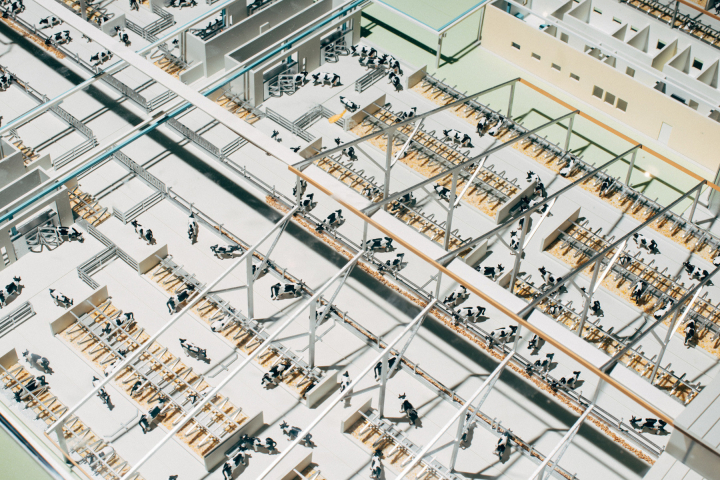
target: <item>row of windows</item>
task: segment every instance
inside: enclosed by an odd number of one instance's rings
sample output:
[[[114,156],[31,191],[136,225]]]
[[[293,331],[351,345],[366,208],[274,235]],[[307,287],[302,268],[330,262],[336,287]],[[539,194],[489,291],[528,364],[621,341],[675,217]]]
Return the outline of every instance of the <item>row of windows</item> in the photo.
[[[600,99],[624,112],[627,110],[628,104],[625,100],[618,98],[613,94],[609,92],[604,92],[604,90],[597,86],[593,87],[592,95]]]

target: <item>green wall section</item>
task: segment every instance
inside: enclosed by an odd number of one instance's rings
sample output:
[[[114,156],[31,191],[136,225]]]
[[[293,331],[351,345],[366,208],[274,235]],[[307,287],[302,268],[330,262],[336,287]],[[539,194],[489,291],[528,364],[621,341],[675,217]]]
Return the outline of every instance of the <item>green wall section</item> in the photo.
[[[0,478],[4,480],[52,480],[53,477],[47,473],[41,465],[24,449],[22,445],[15,440],[4,428],[0,428]]]

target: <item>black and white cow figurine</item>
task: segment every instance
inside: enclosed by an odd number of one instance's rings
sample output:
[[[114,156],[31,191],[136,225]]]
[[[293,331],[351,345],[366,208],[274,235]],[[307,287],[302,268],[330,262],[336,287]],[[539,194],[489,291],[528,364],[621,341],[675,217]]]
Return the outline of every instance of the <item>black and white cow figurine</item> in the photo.
[[[668,424],[665,421],[652,418],[639,418],[632,416],[629,422],[633,428],[641,431],[647,429],[657,432],[655,433],[665,432],[664,428]]]
[[[461,284],[458,289],[447,296],[443,301],[446,306],[453,308],[459,305],[469,298],[469,294],[466,287]]]
[[[306,71],[302,71],[293,75],[293,81],[296,86],[300,83],[300,86],[304,86],[307,80],[308,72]]]
[[[199,227],[194,215],[191,211],[188,221],[188,237],[190,241],[194,244],[197,240],[199,232]]]
[[[346,97],[340,95],[339,99],[340,101],[345,107],[351,113],[356,111],[360,106],[354,102],[350,100],[346,100]]]
[[[461,323],[465,323],[476,320],[485,315],[486,309],[485,307],[476,306],[474,307],[464,307],[460,308],[457,312],[453,312],[453,319],[456,324]]]
[[[509,339],[513,337],[517,331],[518,327],[516,326],[509,326],[505,327],[502,327],[494,330],[489,333],[486,338],[490,347],[492,347],[493,343],[496,341],[503,343],[506,343]]]
[[[206,353],[207,353],[206,349],[202,349],[194,344],[189,342],[185,339],[179,339],[180,345],[184,351],[187,356],[192,356],[206,358]]]
[[[688,261],[684,262],[683,261],[683,265],[687,274],[689,275],[690,279],[703,278],[708,276],[709,272],[698,267],[692,264]]]
[[[300,179],[299,184],[300,189],[299,191],[299,195],[302,199],[303,194],[304,195],[307,188],[308,184],[306,180]],[[298,197],[298,187],[297,182],[296,184],[293,188],[293,192],[292,193],[294,197]]]
[[[40,394],[42,389],[48,385],[45,379],[45,375],[42,376],[34,377],[29,380],[24,384],[22,386],[25,388],[19,390],[14,393],[14,397],[17,402],[21,402],[30,397],[30,394]]]
[[[53,16],[49,16],[44,18],[43,18],[38,22],[42,29],[50,28],[63,23],[62,20],[59,19]]]
[[[216,257],[222,259],[222,258],[233,257],[235,256],[236,252],[242,252],[242,248],[240,245],[232,244],[220,246],[216,244],[210,247],[211,250]]]
[[[532,171],[527,171],[526,181],[529,183],[533,181],[534,181],[539,184],[540,183],[542,183],[542,181],[539,176],[539,175]]]
[[[328,84],[332,87],[341,85],[340,80],[341,82],[340,76],[333,73],[322,72],[311,75],[314,81],[314,85],[320,84],[324,85]]]
[[[270,384],[277,384],[278,379],[283,380],[283,374],[290,369],[292,363],[288,360],[284,360],[276,365],[272,366],[268,372],[262,377],[261,382],[261,386],[266,386]]]
[[[496,267],[482,266],[478,266],[475,270],[481,271],[483,275],[489,278],[494,281],[505,269],[500,263]]]
[[[559,174],[564,177],[568,177],[573,175],[573,171],[577,162],[576,158],[574,156],[570,156],[570,157],[566,162],[565,166],[564,167],[560,169]]]
[[[351,162],[357,161],[358,159],[353,146],[351,146],[346,149],[341,150],[341,158],[347,156]]]
[[[436,184],[433,188],[439,197],[441,199],[449,202],[450,200],[450,190],[447,188],[439,184]]]
[[[472,147],[471,140],[470,136],[462,133],[454,129],[449,129],[447,130],[443,130],[444,138],[443,136],[443,141],[451,140],[453,143],[458,144],[464,147]]]
[[[554,353],[546,354],[546,358],[541,362],[539,359],[534,362],[534,367],[540,370],[540,374],[543,375],[549,372],[554,357]]]
[[[604,315],[600,302],[596,299],[589,307],[589,308],[595,316],[600,317],[604,317]]]
[[[557,283],[562,281],[562,277],[555,278],[544,266],[538,269],[540,273],[544,283],[541,287],[541,290],[554,287]]]
[[[695,336],[696,332],[696,323],[694,319],[690,319],[687,323],[684,329],[685,336],[684,343],[685,346],[689,346],[690,342],[692,342]]]
[[[533,350],[537,349],[543,340],[536,334],[535,333],[528,343],[527,349],[532,350]]]
[[[510,248],[515,251],[518,251],[520,247],[520,242],[517,231],[512,230],[510,233],[511,237],[510,238]]]
[[[380,479],[382,475],[383,471],[383,467],[381,461],[382,455],[382,450],[378,449],[373,453],[370,466],[370,478],[375,479]]]
[[[23,358],[32,366],[46,373],[52,373],[49,360],[47,358],[37,354],[31,353],[26,349],[22,354]]]
[[[176,313],[178,308],[185,302],[189,299],[195,289],[195,286],[191,284],[187,284],[182,290],[175,294],[170,297],[166,303],[170,314]]]
[[[555,303],[547,306],[546,311],[546,313],[550,314],[551,316],[556,317],[562,314],[565,309],[565,307],[559,303]]]
[[[271,287],[271,300],[281,300],[301,297],[303,293],[303,286],[302,282],[300,283],[290,283],[282,284],[278,283],[272,286]]]
[[[345,218],[342,217],[342,210],[338,210],[329,214],[323,222],[318,224],[316,228],[316,232],[330,231],[334,230],[341,226],[345,223]]]
[[[630,295],[633,300],[638,304],[639,304],[642,298],[648,287],[648,285],[645,281],[641,280],[635,284],[632,290]]]
[[[110,60],[113,56],[113,53],[109,51],[105,51],[107,52],[99,52],[92,56],[91,57],[89,61],[94,62],[94,66],[98,66],[103,64]]]
[[[400,77],[393,72],[391,72],[389,77],[390,79],[390,84],[392,84],[396,91],[397,92],[399,92],[403,90],[403,88]]]
[[[510,432],[506,430],[502,435],[498,441],[496,445],[495,452],[499,458],[502,458],[506,450],[511,444],[510,436]]]
[[[234,470],[240,465],[247,465],[246,458],[244,458],[248,455],[245,448],[239,448],[237,452],[232,457],[227,460],[223,466],[222,471],[224,480],[232,480]]]
[[[579,381],[580,371],[574,371],[572,376],[568,378],[564,377],[561,377],[559,381],[560,385],[567,387],[569,389],[574,389],[578,381]]]
[[[611,190],[615,183],[615,179],[611,177],[606,177],[602,182],[600,188],[599,195],[600,197],[604,197],[608,195],[611,191]]]
[[[384,252],[388,253],[394,251],[395,249],[394,245],[392,245],[393,239],[389,237],[383,237],[379,238],[371,239],[366,241],[364,246],[369,250],[375,252]]]
[[[383,363],[384,362],[380,361],[374,366],[374,376],[376,381],[379,381],[381,379]],[[388,369],[392,372],[393,367],[398,359],[397,355],[393,355],[393,356],[388,358]]]
[[[645,249],[652,253],[657,250],[657,243],[653,240],[649,239],[641,233],[633,233],[633,240],[635,244],[638,249]]]
[[[407,112],[402,112],[396,116],[395,120],[395,124],[403,121],[407,119],[413,118],[416,115],[417,107],[413,107]]]
[[[317,201],[316,203],[313,199],[315,194],[311,193],[305,196],[300,202],[300,206],[303,212],[307,213],[314,209],[317,205]]]
[[[362,191],[361,190],[361,195],[370,200],[373,200],[382,194],[382,190],[378,187],[376,187],[372,185],[367,185],[369,186],[364,187]]]
[[[301,434],[302,430],[298,427],[294,426],[290,426],[286,421],[283,421],[280,426],[281,430],[290,440],[294,440],[296,438]],[[310,434],[307,434],[304,440],[306,444],[310,442],[311,436]]]
[[[53,293],[57,290],[53,289],[49,289],[50,296],[51,296],[56,306],[62,307],[64,308],[68,308],[73,305],[73,299],[70,298],[61,293]]]
[[[406,399],[406,395],[403,394],[398,397],[402,401],[400,409],[400,413],[404,413],[407,417],[410,423],[415,426],[418,419],[418,414],[416,410],[410,402]]]
[[[73,227],[71,228],[59,226],[60,227],[54,227],[54,232],[59,241],[77,241],[81,243],[84,243],[83,233],[78,231]]]
[[[478,135],[482,137],[484,135],[484,131],[487,125],[488,121],[488,116],[486,115],[482,115],[478,120],[476,127],[476,131]]]
[[[24,286],[20,284],[21,278],[19,277],[13,277],[13,282],[5,286],[3,290],[0,291],[0,295],[3,297],[0,300],[0,305],[4,306],[10,298],[20,295]]]
[[[656,320],[660,320],[663,316],[667,314],[668,312],[672,307],[675,301],[671,299],[667,299],[660,308],[658,308],[653,314],[653,316]]]
[[[403,211],[407,208],[411,208],[415,206],[417,202],[417,200],[411,192],[410,192],[397,199],[390,207],[390,212],[395,213],[399,211]]]
[[[617,261],[617,263],[621,266],[626,267],[632,263],[632,256],[631,258],[628,254],[622,253],[621,253]]]
[[[379,272],[388,272],[394,276],[401,270],[407,266],[407,262],[403,262],[404,253],[396,254],[396,258],[392,260],[387,260],[384,264],[380,264],[378,268]]]
[[[505,126],[505,122],[503,119],[499,119],[492,128],[487,132],[489,135],[494,137],[498,135],[501,129]]]

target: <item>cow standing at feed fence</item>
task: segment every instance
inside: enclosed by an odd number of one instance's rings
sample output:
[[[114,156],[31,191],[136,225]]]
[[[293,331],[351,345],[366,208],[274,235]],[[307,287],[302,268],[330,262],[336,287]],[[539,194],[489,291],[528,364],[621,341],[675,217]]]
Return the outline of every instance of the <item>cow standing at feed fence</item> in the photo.
[[[452,314],[453,318],[455,324],[464,323],[471,321],[475,321],[484,316],[487,308],[479,306],[474,307],[464,307],[460,309]]]
[[[381,379],[383,364],[382,360],[375,365],[374,370],[374,376],[376,381],[379,381]],[[394,365],[398,359],[396,355],[391,356],[393,357],[388,358],[387,365],[388,363],[388,370],[392,370]]]
[[[56,306],[64,308],[68,308],[73,305],[73,301],[74,300],[59,292],[57,293],[53,293],[57,290],[53,289],[49,289],[50,296],[51,296]]]
[[[194,291],[195,290],[195,286],[191,284],[188,284],[179,292],[169,298],[166,304],[169,310],[169,313],[172,314],[176,313],[178,309],[183,303],[187,301]]]
[[[381,449],[377,449],[373,454],[370,467],[370,477],[374,479],[380,479],[382,475],[383,471],[383,467],[381,461],[383,455]]]
[[[289,370],[291,366],[291,362],[286,359],[278,364],[271,367],[269,371],[263,375],[261,381],[261,385],[264,387],[271,384],[276,385],[278,380],[283,381],[284,373]]]
[[[216,244],[210,247],[211,250],[216,257],[220,259],[226,258],[230,258],[234,257],[237,252],[242,253],[242,247],[239,245],[233,244],[221,246]]]
[[[198,238],[199,231],[199,227],[194,215],[194,213],[191,213],[188,220],[188,237],[192,244],[196,243]]]
[[[469,294],[466,287],[461,284],[458,289],[446,296],[443,302],[447,307],[453,308],[459,305],[469,298]]]
[[[323,72],[312,75],[313,80],[315,85],[321,84],[323,86],[327,84],[332,87],[341,85],[341,80],[339,75],[333,73]]]
[[[377,271],[383,272],[387,272],[394,276],[401,270],[407,266],[407,262],[403,262],[404,253],[396,254],[396,258],[392,260],[387,260],[384,264],[380,264]]]
[[[494,330],[489,333],[486,338],[489,347],[492,348],[494,342],[496,341],[503,344],[507,343],[516,333],[519,327],[516,326],[506,326]]]
[[[272,286],[271,287],[271,300],[280,300],[296,298],[302,296],[303,292],[303,282],[297,283],[290,283],[282,284],[278,283]]]
[[[395,247],[392,245],[393,239],[389,237],[385,237],[383,238],[377,238],[366,241],[364,245],[366,249],[375,252],[384,252],[388,253],[394,251]]]
[[[318,224],[315,230],[320,233],[324,231],[334,231],[345,223],[345,218],[342,217],[342,210],[337,210],[331,213],[323,222]]]
[[[347,110],[352,113],[358,110],[360,106],[356,103],[350,100],[346,100],[346,97],[340,95],[339,99],[341,104],[344,105]]]

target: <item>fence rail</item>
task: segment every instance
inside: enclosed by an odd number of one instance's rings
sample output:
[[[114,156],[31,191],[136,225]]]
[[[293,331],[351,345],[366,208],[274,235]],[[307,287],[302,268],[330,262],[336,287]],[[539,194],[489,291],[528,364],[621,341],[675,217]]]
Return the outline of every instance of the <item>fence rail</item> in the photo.
[[[335,113],[331,111],[323,105],[317,105],[293,122],[297,127],[301,129],[305,129],[319,118],[331,118]]]
[[[167,186],[156,177],[152,175],[143,167],[135,162],[122,152],[118,151],[113,154],[116,159],[125,165],[133,172],[150,183],[156,188],[166,195],[167,192]]]
[[[78,220],[77,224],[102,243],[108,247],[107,249],[82,264],[77,268],[80,273],[80,267],[84,266],[83,270],[88,276],[104,265],[108,263],[116,256],[120,258],[134,270],[138,271],[139,266],[137,261],[130,256],[116,245],[96,228],[84,220]],[[92,262],[97,259],[102,259],[104,262]],[[91,268],[94,264],[95,268],[94,270]],[[85,281],[83,276],[79,277]]]
[[[150,195],[134,206],[130,208],[127,212],[123,212],[114,207],[113,208],[113,215],[125,224],[129,223],[153,206],[163,200],[166,195],[162,192],[158,191]]]
[[[378,68],[377,69],[373,69],[358,79],[355,83],[355,92],[361,93],[375,83],[381,78],[385,76],[386,72],[384,69]]]
[[[266,114],[267,118],[273,121],[300,138],[301,138],[307,142],[312,142],[315,138],[315,137],[292,122],[276,112],[270,108],[266,108]]]
[[[172,118],[167,121],[168,125],[187,138],[199,146],[213,155],[218,157],[221,156],[221,151],[218,147],[211,143],[196,132],[180,122]]]
[[[4,317],[0,318],[0,338],[18,325],[35,315],[34,309],[30,302],[25,302],[12,312]]]

